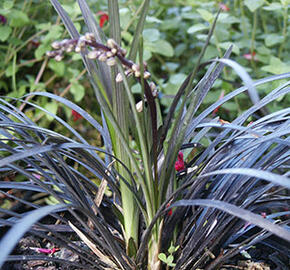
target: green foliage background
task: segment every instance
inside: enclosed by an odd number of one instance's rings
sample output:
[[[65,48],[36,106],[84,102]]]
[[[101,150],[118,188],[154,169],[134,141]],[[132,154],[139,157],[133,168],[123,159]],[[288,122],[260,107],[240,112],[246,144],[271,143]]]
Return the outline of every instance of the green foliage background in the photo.
[[[222,56],[226,48],[233,44],[233,53],[232,58],[246,68],[253,79],[258,79],[270,74],[278,74],[290,71],[289,40],[289,0],[273,1],[260,0],[256,1],[245,0],[225,1],[156,1],[151,1],[150,11],[143,34],[144,42],[144,59],[149,62],[150,69],[161,93],[161,102],[165,113],[172,100],[170,96],[174,95],[196,61],[201,48],[204,43],[209,26],[221,4],[225,4],[229,10],[223,10],[218,21],[215,33],[204,59],[209,59]],[[80,56],[75,54],[60,62],[46,58],[45,52],[51,49],[51,41],[68,37],[67,32],[48,1],[19,0],[11,1],[5,0],[0,5],[0,14],[6,18],[8,22],[0,24],[0,94],[15,97],[20,97],[27,93],[35,91],[46,91],[65,96],[84,107],[98,116],[97,104],[92,101],[93,92],[85,76],[85,71],[81,61],[76,61]],[[140,7],[141,1],[119,1],[122,31],[123,47],[131,43],[133,35],[132,30],[137,20],[132,16]],[[211,104],[219,98],[222,90],[226,93],[232,91],[234,87],[240,85],[240,81],[232,70],[226,70],[206,98],[204,106]],[[218,114],[224,119],[230,121],[238,114],[248,108],[247,96],[242,96],[223,105]],[[63,0],[62,3],[78,29],[84,34],[87,29],[80,29],[84,26],[79,7],[75,0]],[[50,112],[65,115],[69,121],[73,119],[70,111],[43,97],[38,100],[39,104]],[[36,110],[30,112],[29,116],[42,125],[49,125],[53,119]],[[88,2],[95,13],[97,22],[101,16],[96,13],[102,11],[107,12],[106,1],[97,1],[89,0]],[[273,102],[269,109],[273,111],[283,108],[290,100],[282,96],[278,101]],[[268,84],[266,88],[259,88],[259,94],[263,96],[273,90]],[[141,94],[141,87],[136,84],[133,88],[135,95]],[[250,57],[251,53],[255,56],[251,59],[246,59],[244,55]],[[105,24],[104,30],[107,35],[108,24]]]

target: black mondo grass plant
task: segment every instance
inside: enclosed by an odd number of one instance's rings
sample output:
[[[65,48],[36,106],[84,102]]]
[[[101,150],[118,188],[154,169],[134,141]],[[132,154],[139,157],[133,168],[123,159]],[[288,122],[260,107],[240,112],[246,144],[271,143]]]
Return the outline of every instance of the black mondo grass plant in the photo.
[[[72,38],[54,42],[48,56],[60,62],[68,52],[80,53],[100,107],[101,122],[96,120],[83,109],[65,98],[44,92],[34,92],[28,96],[43,96],[60,103],[77,112],[102,136],[103,146],[98,147],[90,145],[83,136],[60,117],[27,100],[1,97],[0,109],[1,195],[18,201],[24,211],[1,208],[0,224],[2,233],[0,245],[0,266],[10,266],[16,261],[35,261],[40,260],[52,262],[64,269],[217,269],[235,256],[250,256],[254,246],[268,250],[273,264],[282,264],[290,261],[289,156],[290,109],[286,108],[272,113],[267,112],[267,105],[289,93],[290,73],[272,76],[254,82],[242,67],[230,59],[231,47],[227,50],[223,58],[202,63],[202,59],[213,32],[217,17],[212,26],[194,69],[180,86],[165,117],[160,112],[158,89],[151,79],[150,67],[143,63],[142,33],[149,7],[149,1],[143,0],[131,46],[128,52],[121,47],[121,37],[118,1],[108,0],[110,24],[110,38],[106,37],[97,24],[85,0],[77,0],[89,32],[81,36],[57,0],[50,0]],[[197,110],[216,80],[221,74],[226,64],[240,76],[244,85],[220,99],[203,111]],[[253,105],[230,123],[212,116],[212,111],[245,91]],[[20,102],[47,113],[63,126],[72,136],[66,136],[36,125],[16,105]],[[28,234],[40,240],[38,251],[23,255],[15,246]],[[280,80],[284,81],[263,98],[259,97],[256,87]],[[137,103],[131,90],[132,81],[141,83],[143,94],[142,101]],[[45,206],[37,203],[34,194],[55,199],[55,204]],[[206,64],[207,68],[203,78],[196,83],[197,74]],[[60,250],[48,256],[43,251],[53,247]],[[76,256],[74,260],[61,255],[64,250]],[[7,181],[11,175],[21,175],[20,181]],[[10,190],[19,190],[28,196],[17,196]],[[256,120],[248,123],[253,114]],[[200,141],[207,141],[206,147]]]

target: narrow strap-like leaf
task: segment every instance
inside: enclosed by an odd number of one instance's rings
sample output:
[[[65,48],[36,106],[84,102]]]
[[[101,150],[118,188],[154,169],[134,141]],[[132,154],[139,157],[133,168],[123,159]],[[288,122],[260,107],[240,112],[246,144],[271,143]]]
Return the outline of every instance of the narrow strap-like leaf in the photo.
[[[66,206],[65,204],[61,204],[57,205],[52,205],[43,207],[33,211],[22,219],[8,231],[5,235],[1,240],[0,245],[0,268],[1,268],[5,261],[5,259],[10,253],[23,235],[28,231],[31,226],[39,220],[44,217],[50,213]]]

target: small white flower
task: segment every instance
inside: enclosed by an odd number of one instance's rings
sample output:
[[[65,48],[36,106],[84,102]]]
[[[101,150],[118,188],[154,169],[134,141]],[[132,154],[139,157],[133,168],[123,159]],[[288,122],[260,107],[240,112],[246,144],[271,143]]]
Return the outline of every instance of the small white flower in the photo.
[[[95,50],[93,50],[88,53],[88,58],[91,59],[95,59],[99,56],[99,52]]]
[[[63,58],[63,56],[61,55],[56,55],[54,59],[58,62],[62,60]]]
[[[86,33],[85,35],[85,39],[89,41],[94,41],[95,39],[94,34],[92,33]]]
[[[60,49],[61,47],[61,43],[57,41],[55,41],[50,45],[55,49]]]
[[[106,64],[109,66],[113,66],[117,63],[116,62],[115,58],[111,57],[112,58],[108,58],[106,61]]]
[[[115,80],[116,80],[117,83],[119,83],[123,81],[123,77],[122,77],[121,73],[118,73]]]
[[[116,40],[110,39],[108,39],[107,42],[107,46],[112,49],[114,48],[118,48],[118,44],[114,41]]]
[[[143,101],[142,100],[140,101],[136,104],[136,108],[137,112],[142,112],[143,110]]]
[[[151,75],[150,72],[146,71],[144,73],[144,79],[149,79]]]
[[[137,64],[133,64],[131,68],[134,72],[141,70],[140,69],[138,65]],[[140,76],[140,75],[139,74],[139,76]]]
[[[99,55],[98,58],[99,61],[104,62],[107,60],[106,54],[104,53],[103,53]]]
[[[137,78],[141,76],[141,72],[137,70],[137,71],[134,72],[135,77],[137,77]]]

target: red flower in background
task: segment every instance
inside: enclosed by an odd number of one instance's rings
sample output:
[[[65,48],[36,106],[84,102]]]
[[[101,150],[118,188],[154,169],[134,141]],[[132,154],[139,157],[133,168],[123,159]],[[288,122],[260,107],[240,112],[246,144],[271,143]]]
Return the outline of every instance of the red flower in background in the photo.
[[[82,118],[82,117],[79,113],[74,110],[72,110],[73,121],[76,121]]]
[[[262,212],[261,215],[264,219],[265,218],[267,217],[267,214],[264,212]]]
[[[175,163],[175,170],[178,172],[185,169],[185,165],[183,157],[183,153],[181,152],[178,153],[177,161]]]
[[[103,27],[105,23],[106,22],[110,19],[109,18],[108,14],[102,11],[100,11],[96,14],[99,15],[100,15],[99,22],[100,27],[103,28]]]
[[[223,3],[219,3],[219,8],[220,6],[221,10],[226,12],[230,10],[230,9],[227,5]]]
[[[256,52],[251,52],[253,53],[244,54],[243,57],[248,60],[251,60],[258,61],[257,57],[256,56]]]
[[[38,48],[41,43],[39,40],[35,39],[32,40],[28,43],[30,43],[32,47],[37,48]]]
[[[6,17],[0,14],[0,23],[5,24],[6,24],[7,20]]]
[[[214,117],[216,115],[218,111],[221,106],[222,105],[219,106],[215,109],[214,110],[212,114]],[[220,95],[218,99],[219,100],[221,100],[224,96],[225,92],[226,91],[222,90]]]
[[[168,212],[168,216],[171,216],[173,212],[172,209],[172,207]],[[172,203],[168,203],[166,206],[166,208],[169,208],[171,204]]]

